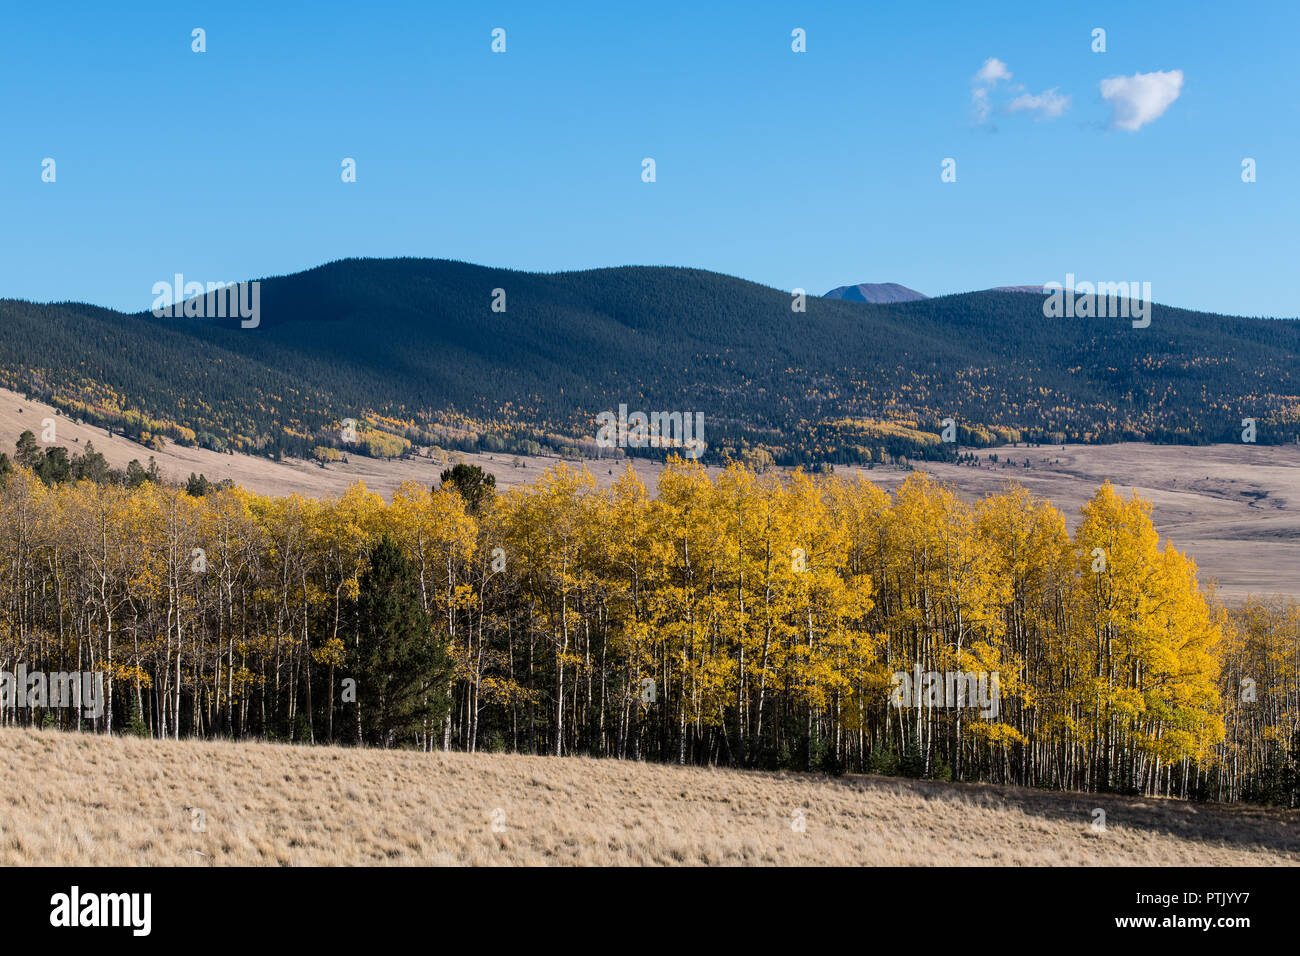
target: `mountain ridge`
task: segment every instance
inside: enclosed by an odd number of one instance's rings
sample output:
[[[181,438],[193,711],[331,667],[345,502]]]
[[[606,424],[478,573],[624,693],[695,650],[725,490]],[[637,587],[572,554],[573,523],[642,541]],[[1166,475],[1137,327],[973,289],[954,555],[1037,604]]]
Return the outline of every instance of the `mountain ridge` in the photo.
[[[1300,391],[1291,369],[1300,341],[1295,321],[1250,319],[1152,306],[1152,328],[1135,331],[1127,319],[1044,319],[1041,301],[1019,292],[974,292],[884,305],[814,297],[797,313],[788,292],[718,273],[685,267],[631,266],[537,274],[449,260],[343,258],[298,273],[262,279],[260,327],[242,330],[236,319],[165,319],[74,303],[39,304],[0,299],[0,383],[134,436],[269,454],[313,455],[319,448],[402,455],[413,444],[438,442],[468,449],[594,451],[594,415],[627,402],[632,409],[698,411],[707,417],[711,452],[797,463],[879,460],[884,456],[950,457],[956,450],[940,441],[943,418],[954,418],[958,447],[1022,441],[1153,441],[1189,443],[1236,440],[1247,411],[1259,420],[1259,442],[1294,440]],[[363,424],[361,446],[339,441],[339,422],[350,417]],[[504,289],[504,312],[493,312],[495,289]]]

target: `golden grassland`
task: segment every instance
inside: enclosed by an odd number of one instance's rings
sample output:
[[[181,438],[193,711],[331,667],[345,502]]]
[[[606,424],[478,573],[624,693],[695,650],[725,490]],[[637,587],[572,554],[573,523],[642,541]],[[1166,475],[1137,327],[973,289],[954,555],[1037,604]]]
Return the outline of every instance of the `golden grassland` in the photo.
[[[8,728],[0,731],[0,865],[1299,865],[1300,811],[1192,804],[1176,800],[1046,792],[1018,788],[859,776],[841,778],[575,758],[366,750],[241,742],[161,741]],[[1105,811],[1105,832],[1094,830],[1094,807]]]

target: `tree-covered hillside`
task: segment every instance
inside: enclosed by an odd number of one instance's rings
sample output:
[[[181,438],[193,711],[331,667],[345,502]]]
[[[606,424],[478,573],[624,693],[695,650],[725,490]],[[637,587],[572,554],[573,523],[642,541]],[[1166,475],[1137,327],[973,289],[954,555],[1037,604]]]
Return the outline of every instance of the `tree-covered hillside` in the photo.
[[[940,442],[941,420],[954,419],[959,446],[1028,442],[1143,440],[1192,443],[1241,440],[1242,418],[1254,418],[1259,443],[1293,442],[1300,433],[1300,386],[1294,377],[1300,322],[1229,317],[1153,306],[1150,327],[1136,330],[1129,319],[1045,319],[1039,295],[991,291],[885,305],[810,297],[800,313],[788,293],[702,270],[637,266],[541,276],[436,259],[342,260],[296,275],[262,280],[259,327],[240,329],[238,319],[154,318],[78,304],[41,305],[0,299],[0,383],[152,444],[175,441],[270,454],[402,453],[414,443],[532,452],[542,447],[595,451],[596,414],[612,410],[703,412],[710,458],[730,453],[762,462],[858,461],[893,456],[952,457],[954,446]]]

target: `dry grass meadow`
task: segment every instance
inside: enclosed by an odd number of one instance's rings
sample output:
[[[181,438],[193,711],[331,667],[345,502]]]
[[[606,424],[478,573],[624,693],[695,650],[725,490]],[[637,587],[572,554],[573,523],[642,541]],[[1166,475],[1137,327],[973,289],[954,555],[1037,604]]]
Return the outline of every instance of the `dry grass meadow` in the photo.
[[[240,742],[160,741],[5,728],[0,734],[5,773],[0,784],[0,865],[1152,865],[1295,865],[1300,863],[1300,812],[1196,805],[1178,801],[1043,792],[1014,788],[855,776],[838,778],[572,758],[363,750]],[[1093,831],[1093,808],[1106,811],[1106,832]]]

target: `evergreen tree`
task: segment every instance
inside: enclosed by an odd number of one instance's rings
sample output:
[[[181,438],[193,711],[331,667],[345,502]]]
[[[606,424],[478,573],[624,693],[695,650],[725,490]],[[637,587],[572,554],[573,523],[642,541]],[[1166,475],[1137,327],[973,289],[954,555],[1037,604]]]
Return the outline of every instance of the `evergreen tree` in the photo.
[[[464,500],[470,513],[478,513],[487,499],[495,493],[495,476],[485,472],[480,466],[461,463],[441,472],[440,478],[443,486],[450,486],[459,493]]]
[[[375,547],[359,584],[359,596],[355,603],[356,639],[347,663],[350,674],[356,679],[356,712],[360,739],[369,744],[388,747],[440,726],[450,706],[447,688],[450,666],[447,645],[435,637],[434,626],[419,602],[419,583],[411,564],[391,537],[384,535]]]
[[[19,437],[16,443],[16,450],[15,461],[19,464],[38,472],[44,459],[44,453],[31,430],[25,430]]]

